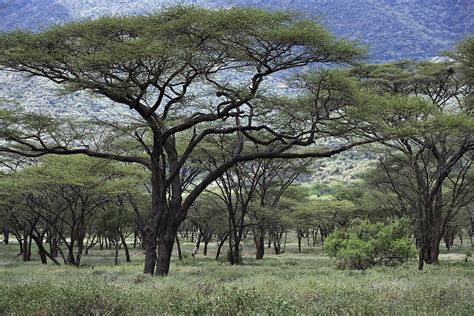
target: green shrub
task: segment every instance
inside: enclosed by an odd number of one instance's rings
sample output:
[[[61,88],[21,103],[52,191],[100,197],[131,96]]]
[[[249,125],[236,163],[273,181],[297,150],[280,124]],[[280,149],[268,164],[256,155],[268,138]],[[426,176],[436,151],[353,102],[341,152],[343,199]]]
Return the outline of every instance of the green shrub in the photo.
[[[338,229],[328,236],[325,246],[325,250],[330,257],[335,258],[338,262],[338,267],[342,269],[364,269],[372,267],[376,265],[391,265],[405,261],[416,254],[414,246],[409,237],[411,229],[410,224],[407,220],[400,220],[391,224],[387,225],[383,223],[371,223],[368,221],[357,221],[346,230]]]

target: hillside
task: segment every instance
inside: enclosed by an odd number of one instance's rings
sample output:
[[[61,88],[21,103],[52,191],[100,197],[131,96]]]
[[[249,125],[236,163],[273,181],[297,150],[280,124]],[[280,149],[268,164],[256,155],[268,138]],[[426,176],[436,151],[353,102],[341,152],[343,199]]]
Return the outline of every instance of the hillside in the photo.
[[[369,47],[369,59],[376,62],[398,59],[424,59],[433,57],[448,49],[468,33],[474,31],[474,1],[468,0],[319,0],[186,0],[177,1],[169,0],[121,0],[117,1],[107,0],[5,0],[0,3],[0,31],[6,31],[18,28],[38,30],[55,23],[62,23],[75,19],[91,18],[103,15],[125,15],[145,14],[155,11],[170,3],[180,3],[195,4],[213,7],[238,5],[264,7],[272,9],[288,9],[298,11],[313,17],[319,17],[324,25],[336,35],[356,40]]]
[[[185,0],[178,3],[196,4],[211,7],[239,5],[298,11],[313,18],[317,18],[332,32],[338,36],[358,41],[369,48],[369,62],[376,62],[403,59],[428,59],[451,47],[466,34],[474,30],[474,1],[468,0],[295,0]],[[93,18],[103,15],[136,15],[150,13],[176,1],[168,0],[5,0],[0,3],[0,31],[8,31],[18,28],[38,31],[52,24],[64,23],[68,21]],[[18,74],[0,73],[0,96],[16,100],[27,109],[57,115],[89,116],[94,115],[111,119],[121,119],[129,113],[125,107],[120,111],[106,111],[110,103],[79,92],[69,95],[59,95],[53,84],[43,80],[25,78]],[[374,157],[367,157],[363,150],[359,153],[342,154],[339,158],[322,160],[315,165],[315,171],[310,180],[328,181],[335,177],[344,180],[351,180],[354,173],[364,170]]]

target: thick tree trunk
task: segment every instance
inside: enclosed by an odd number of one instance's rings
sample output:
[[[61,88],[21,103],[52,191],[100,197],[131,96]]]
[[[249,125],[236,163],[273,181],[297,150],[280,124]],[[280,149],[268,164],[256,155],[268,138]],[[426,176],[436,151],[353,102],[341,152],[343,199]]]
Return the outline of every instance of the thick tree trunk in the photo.
[[[147,225],[144,230],[143,239],[144,240],[145,254],[144,273],[147,274],[154,275],[157,256],[156,250],[157,246],[157,241],[156,228],[151,225]]]
[[[260,234],[256,236],[255,235],[254,239],[256,247],[256,260],[260,260],[263,259],[264,255],[265,248],[264,237],[264,236]]]
[[[440,245],[441,240],[438,238],[434,238],[432,239],[427,241],[424,246],[423,249],[423,256],[425,263],[430,264],[438,264],[439,251]]]
[[[67,247],[68,252],[67,259],[67,264],[70,265],[76,265],[75,257],[74,252],[74,241],[71,241]]]
[[[164,276],[169,274],[169,270],[173,246],[176,235],[175,237],[171,239],[171,241],[167,239],[161,240],[158,241],[158,253],[156,269],[156,274],[160,276]]]
[[[240,236],[234,233],[233,239],[231,234],[230,236],[229,234],[229,245],[228,260],[231,265],[241,264],[242,262],[242,256],[240,246],[241,241]]]
[[[3,231],[4,244],[7,245],[9,244],[9,235],[10,233],[8,228],[4,226]]]

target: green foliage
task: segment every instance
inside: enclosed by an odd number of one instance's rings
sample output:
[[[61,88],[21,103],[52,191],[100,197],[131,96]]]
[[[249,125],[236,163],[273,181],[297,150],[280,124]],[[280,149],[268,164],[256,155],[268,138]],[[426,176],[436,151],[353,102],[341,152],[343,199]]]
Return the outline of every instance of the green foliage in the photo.
[[[411,230],[410,223],[406,220],[400,220],[389,225],[382,223],[377,223],[373,224],[368,221],[357,221],[346,230],[338,229],[328,236],[325,247],[325,249],[328,255],[338,260],[338,267],[342,268],[357,269],[366,269],[381,264],[390,265],[406,261],[415,254],[414,246],[409,237]]]

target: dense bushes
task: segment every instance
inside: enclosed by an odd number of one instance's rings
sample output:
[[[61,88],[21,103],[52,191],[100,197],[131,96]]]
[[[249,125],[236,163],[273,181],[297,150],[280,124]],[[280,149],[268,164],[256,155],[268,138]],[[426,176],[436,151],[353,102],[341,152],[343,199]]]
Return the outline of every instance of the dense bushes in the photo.
[[[325,250],[329,256],[335,258],[338,262],[338,267],[342,269],[365,269],[377,265],[391,265],[402,262],[415,255],[415,251],[414,246],[409,237],[411,228],[408,220],[401,220],[388,225],[381,223],[377,223],[373,224],[368,221],[358,221],[346,230],[338,229],[331,234],[328,238],[325,245]]]

